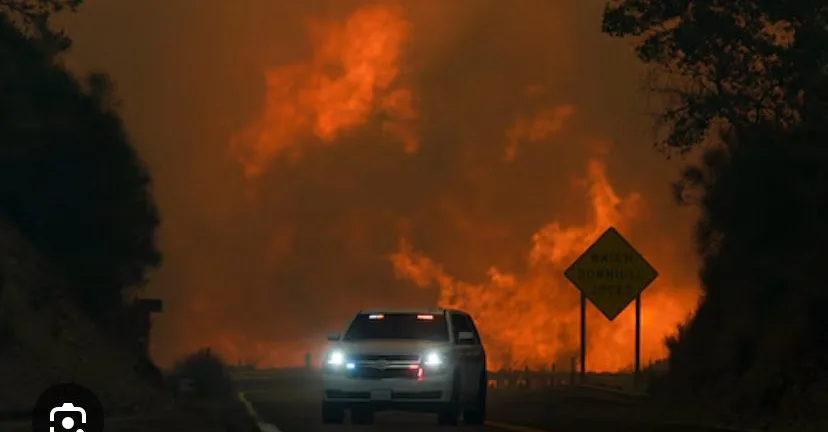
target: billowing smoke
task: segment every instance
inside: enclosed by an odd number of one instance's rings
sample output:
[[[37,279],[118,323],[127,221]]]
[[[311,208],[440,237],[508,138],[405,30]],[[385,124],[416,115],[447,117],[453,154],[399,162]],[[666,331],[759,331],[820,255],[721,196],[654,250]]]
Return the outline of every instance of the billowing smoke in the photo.
[[[539,367],[569,356],[577,347],[577,290],[562,279],[561,271],[609,224],[616,224],[662,274],[644,297],[644,359],[664,355],[661,341],[696,306],[696,264],[688,239],[693,215],[681,212],[671,203],[668,185],[676,168],[651,150],[650,119],[638,88],[640,72],[625,45],[599,35],[602,0],[577,1],[415,0],[390,3],[337,0],[293,2],[199,0],[139,2],[90,1],[67,25],[76,45],[68,63],[77,69],[106,69],[119,84],[127,124],[155,176],[156,195],[164,217],[161,241],[166,257],[164,268],[154,276],[147,294],[165,298],[167,308],[153,329],[153,354],[163,365],[195,348],[212,345],[230,359],[277,365],[300,363],[305,351],[319,351],[324,333],[338,329],[359,308],[444,305],[466,308],[478,319],[496,364]],[[590,367],[615,370],[631,363],[633,337],[629,310],[610,325],[593,310],[590,314]]]

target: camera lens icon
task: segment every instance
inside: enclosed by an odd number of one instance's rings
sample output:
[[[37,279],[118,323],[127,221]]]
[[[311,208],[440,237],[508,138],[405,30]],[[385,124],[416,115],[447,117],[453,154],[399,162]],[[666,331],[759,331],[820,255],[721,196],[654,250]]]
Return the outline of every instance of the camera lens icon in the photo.
[[[39,396],[32,412],[32,432],[104,432],[104,409],[98,397],[89,389],[78,384],[70,382],[53,384]],[[1,431],[4,426],[0,426]]]
[[[74,425],[74,420],[70,417],[66,417],[62,419],[61,424],[64,429],[71,429]],[[80,430],[76,432],[82,432]]]
[[[74,406],[72,403],[63,403],[60,407],[56,407],[51,410],[49,416],[49,421],[52,422],[56,421],[56,417],[62,417],[60,424],[64,430],[75,432],[84,432],[83,429],[72,429],[75,425],[75,420],[66,414],[74,412],[80,414],[80,423],[84,425],[87,421],[86,412],[83,408]],[[54,426],[50,426],[50,432],[55,432]]]

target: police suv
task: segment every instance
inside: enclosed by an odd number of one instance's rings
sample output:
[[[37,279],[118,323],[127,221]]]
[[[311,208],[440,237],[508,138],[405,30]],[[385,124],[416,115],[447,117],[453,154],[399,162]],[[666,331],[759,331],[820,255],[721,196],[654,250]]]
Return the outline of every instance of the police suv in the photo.
[[[384,410],[430,412],[437,413],[439,425],[457,425],[460,415],[468,425],[479,425],[485,422],[487,383],[486,355],[473,320],[467,313],[457,310],[438,309],[434,310],[374,311],[361,311],[352,320],[343,334],[335,334],[327,337],[332,343],[324,358],[323,371],[324,393],[321,413],[324,422],[329,424],[344,423],[346,409],[350,411],[352,424],[371,424],[375,411]]]

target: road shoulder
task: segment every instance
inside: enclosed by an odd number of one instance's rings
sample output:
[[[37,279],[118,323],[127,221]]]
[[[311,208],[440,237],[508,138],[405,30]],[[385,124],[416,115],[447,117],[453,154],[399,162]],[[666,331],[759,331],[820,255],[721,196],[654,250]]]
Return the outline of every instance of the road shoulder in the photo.
[[[248,416],[257,426],[260,432],[282,432],[279,428],[273,424],[262,421],[255,409],[244,393],[245,392],[238,392],[238,399],[244,407],[245,411]]]

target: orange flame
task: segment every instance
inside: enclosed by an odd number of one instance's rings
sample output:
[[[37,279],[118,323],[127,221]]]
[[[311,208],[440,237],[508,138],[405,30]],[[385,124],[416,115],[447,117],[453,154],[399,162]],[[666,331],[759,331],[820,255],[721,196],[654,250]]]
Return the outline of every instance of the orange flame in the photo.
[[[390,257],[398,278],[408,279],[423,289],[436,285],[440,290],[439,306],[466,310],[474,316],[487,346],[492,367],[544,369],[556,362],[567,361],[578,351],[579,301],[578,290],[564,279],[563,272],[605,229],[612,225],[623,231],[638,214],[642,198],[636,193],[620,198],[609,183],[602,159],[590,159],[588,166],[588,191],[592,206],[592,213],[586,225],[565,227],[556,221],[546,225],[533,236],[533,246],[527,257],[528,271],[522,275],[510,274],[493,267],[488,270],[488,282],[477,285],[455,279],[438,264],[423,254],[414,250],[405,238],[400,240],[399,250]],[[612,324],[590,307],[588,317],[587,368],[594,371],[614,371],[626,368],[633,362],[634,318],[627,309]],[[696,293],[665,292],[654,287],[644,293],[642,356],[643,361],[653,361],[665,357],[664,337],[674,332],[677,324],[684,320],[695,304]]]
[[[384,5],[360,7],[343,22],[311,26],[311,35],[316,43],[313,55],[304,61],[266,70],[266,96],[262,114],[231,139],[230,152],[251,179],[262,175],[276,158],[299,158],[309,144],[330,145],[340,141],[345,133],[379,120],[381,131],[399,140],[405,153],[418,152],[417,121],[419,116],[413,92],[400,77],[401,59],[412,28],[398,7]],[[468,310],[475,318],[484,337],[492,367],[544,368],[555,362],[567,362],[578,351],[579,297],[577,289],[563,278],[564,269],[610,225],[624,232],[639,215],[643,199],[636,193],[618,197],[607,176],[603,159],[597,157],[588,161],[586,186],[592,211],[583,225],[565,226],[556,220],[540,228],[532,237],[532,246],[526,255],[527,271],[516,275],[493,267],[488,270],[488,281],[479,285],[458,280],[429,257],[414,249],[406,237],[400,240],[398,251],[390,257],[397,276],[422,288],[437,287],[440,291],[440,306]],[[670,285],[668,269],[660,269],[660,279],[644,293],[642,357],[646,363],[666,356],[663,340],[694,309],[699,292]],[[306,351],[318,358],[322,344],[315,338],[293,341],[257,341],[240,332],[226,331],[216,334],[207,332],[188,341],[193,349],[211,344],[231,361],[250,359],[267,366],[301,365]],[[588,312],[588,369],[595,371],[612,371],[629,367],[633,359],[634,317],[630,308],[610,323],[591,306]],[[575,111],[567,104],[520,113],[506,133],[505,161],[515,160],[519,145],[545,140],[562,130]],[[536,100],[547,93],[544,86],[527,86],[523,97]],[[272,252],[275,257],[288,252],[285,244],[274,244]],[[194,301],[193,308],[206,307]]]
[[[323,143],[332,143],[343,131],[366,124],[372,116],[380,115],[383,119],[382,128],[402,141],[406,152],[416,152],[418,147],[414,131],[414,122],[417,118],[411,90],[398,84],[399,64],[405,42],[409,39],[411,24],[403,18],[401,9],[385,5],[364,6],[349,16],[344,24],[318,25],[311,29],[319,42],[311,59],[305,62],[277,67],[266,72],[267,95],[262,115],[231,139],[230,148],[232,155],[244,166],[246,176],[251,179],[262,174],[270,162],[284,154],[294,158],[301,154],[300,141],[312,135]],[[331,69],[339,69],[340,73],[332,74]]]
[[[516,157],[518,146],[521,141],[533,142],[537,142],[548,138],[563,128],[565,122],[570,118],[574,111],[573,105],[562,105],[552,109],[545,109],[538,112],[532,116],[521,115],[517,117],[513,125],[506,133],[508,141],[505,151],[504,159],[508,162],[513,161]]]
[[[564,104],[551,108],[544,108],[531,115],[521,114],[516,117],[511,127],[506,131],[507,145],[504,152],[504,160],[509,163],[515,160],[520,142],[538,142],[549,138],[561,130],[574,112],[574,106],[570,104]],[[546,87],[538,85],[533,85],[524,88],[524,96],[530,99],[539,97],[546,93]]]

